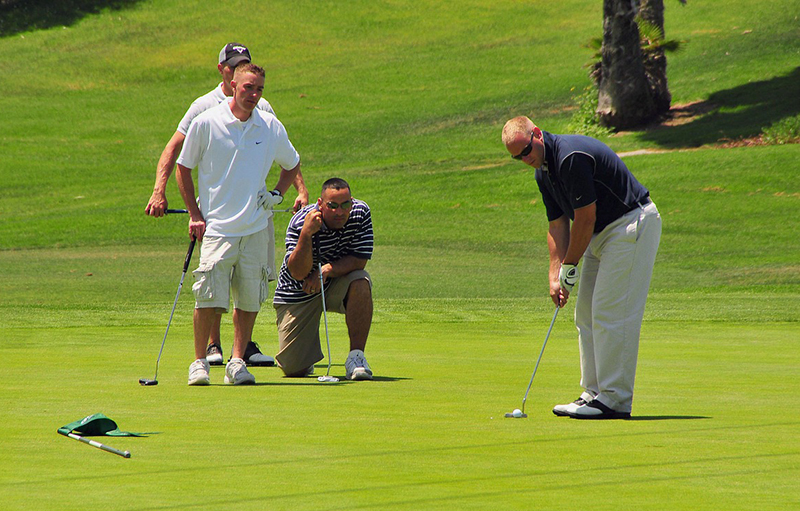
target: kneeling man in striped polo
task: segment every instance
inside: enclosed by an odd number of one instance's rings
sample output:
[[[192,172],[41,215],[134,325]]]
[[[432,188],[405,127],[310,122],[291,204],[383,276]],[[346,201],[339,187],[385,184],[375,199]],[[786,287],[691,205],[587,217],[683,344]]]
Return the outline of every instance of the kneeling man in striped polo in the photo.
[[[345,314],[350,343],[350,351],[345,364],[347,378],[351,380],[372,380],[372,372],[365,358],[364,351],[372,321],[373,307],[370,276],[364,269],[373,252],[373,231],[370,209],[366,203],[352,197],[349,184],[341,178],[331,178],[324,183],[318,201],[303,208],[291,220],[286,232],[286,251],[273,301],[276,310],[280,350],[275,360],[287,376],[305,376],[313,374],[314,364],[324,358],[320,344],[319,329],[324,297],[326,310]],[[320,290],[320,280],[324,281],[324,290]]]

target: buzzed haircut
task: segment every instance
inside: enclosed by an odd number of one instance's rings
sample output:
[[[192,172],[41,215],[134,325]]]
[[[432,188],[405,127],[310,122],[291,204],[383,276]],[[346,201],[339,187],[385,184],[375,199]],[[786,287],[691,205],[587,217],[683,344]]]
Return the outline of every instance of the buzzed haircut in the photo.
[[[265,77],[265,70],[261,67],[257,65],[250,62],[245,62],[247,63],[242,63],[236,66],[234,73],[234,80],[239,76],[245,73],[251,73],[261,77]]]
[[[323,183],[322,188],[322,193],[328,189],[336,189],[334,190],[348,189],[352,191],[349,184],[344,180],[338,177],[334,177],[329,179]]]
[[[508,145],[518,133],[523,133],[527,134],[530,133],[532,121],[527,116],[518,116],[508,121],[504,126],[502,133],[502,140],[504,144]]]

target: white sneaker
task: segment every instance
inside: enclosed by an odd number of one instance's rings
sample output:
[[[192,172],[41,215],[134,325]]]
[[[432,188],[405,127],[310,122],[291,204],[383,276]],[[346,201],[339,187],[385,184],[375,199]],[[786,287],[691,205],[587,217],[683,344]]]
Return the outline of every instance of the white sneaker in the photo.
[[[241,385],[242,384],[255,384],[255,377],[247,370],[244,360],[240,358],[232,358],[227,364],[226,366],[224,382],[227,384]]]
[[[349,354],[345,364],[346,372],[346,378],[350,380],[371,380],[373,377],[373,373],[368,364],[365,358],[364,352],[360,350],[352,350]]]
[[[189,370],[188,385],[209,385],[210,381],[209,378],[209,362],[205,359],[196,359],[190,366]]]

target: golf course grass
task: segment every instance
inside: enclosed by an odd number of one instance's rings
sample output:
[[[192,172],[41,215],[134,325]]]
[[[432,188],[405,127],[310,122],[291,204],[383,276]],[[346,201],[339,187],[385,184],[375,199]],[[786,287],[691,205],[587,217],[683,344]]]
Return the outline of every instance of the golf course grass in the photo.
[[[800,420],[792,404],[800,374],[800,227],[794,216],[800,202],[800,144],[761,146],[747,143],[769,126],[800,115],[800,33],[794,0],[666,3],[666,36],[685,41],[682,51],[667,58],[674,105],[705,104],[699,116],[674,124],[604,138],[648,188],[663,217],[663,233],[642,332],[633,417],[625,421],[581,421],[553,416],[552,405],[572,401],[580,394],[577,339],[571,302],[559,313],[525,405],[526,419],[503,418],[521,404],[554,311],[547,285],[546,217],[531,169],[509,158],[499,139],[502,124],[513,115],[529,115],[545,130],[562,133],[586,84],[591,51],[581,46],[602,31],[602,3],[465,1],[229,2],[216,4],[170,0],[76,2],[72,13],[46,9],[26,17],[3,5],[0,46],[0,358],[3,375],[0,420],[0,510],[403,509],[791,510],[800,508]],[[373,211],[376,252],[367,267],[374,280],[375,315],[366,353],[376,379],[362,383],[343,380],[348,337],[342,315],[329,314],[334,384],[283,378],[277,368],[253,368],[256,386],[224,386],[222,368],[212,367],[210,387],[187,387],[185,378],[193,358],[191,275],[187,276],[160,362],[157,386],[141,387],[138,378],[152,378],[188,244],[185,214],[156,219],[144,215],[159,155],[190,102],[217,85],[216,56],[228,41],[242,41],[267,71],[266,96],[300,152],[312,200],[327,177],[344,177]],[[55,430],[92,413],[104,413],[126,431],[149,433],[148,437],[94,437],[132,455],[128,460],[63,437]],[[270,356],[278,349],[272,307],[267,303],[255,326],[254,338]],[[226,314],[222,328],[224,355],[229,357],[233,324]],[[170,207],[183,207],[173,178],[167,190]],[[281,239],[290,215],[278,214],[275,231]]]

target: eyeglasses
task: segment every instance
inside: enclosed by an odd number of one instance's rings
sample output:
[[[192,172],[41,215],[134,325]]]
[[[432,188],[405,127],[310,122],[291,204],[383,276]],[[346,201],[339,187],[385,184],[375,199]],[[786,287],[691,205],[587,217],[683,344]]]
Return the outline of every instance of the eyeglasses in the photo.
[[[532,132],[530,141],[528,145],[518,154],[517,155],[513,155],[512,158],[516,160],[521,160],[525,157],[529,155],[533,149],[533,145],[532,144],[534,136],[534,133]]]
[[[353,201],[352,200],[348,200],[341,203],[331,202],[326,202],[326,206],[330,209],[335,210],[339,208],[346,210],[350,209],[353,205]]]

